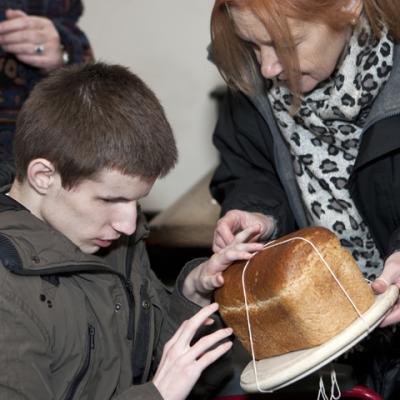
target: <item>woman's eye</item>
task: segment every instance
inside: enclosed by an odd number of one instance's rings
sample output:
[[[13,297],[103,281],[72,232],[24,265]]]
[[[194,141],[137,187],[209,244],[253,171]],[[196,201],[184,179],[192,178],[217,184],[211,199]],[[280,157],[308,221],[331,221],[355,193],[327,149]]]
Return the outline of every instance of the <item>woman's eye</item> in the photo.
[[[252,50],[256,52],[259,51],[259,46],[256,44],[250,41],[248,41],[244,40],[245,44],[252,49]]]
[[[253,51],[258,52],[260,51],[260,47],[256,44],[252,43],[250,44],[253,50]]]

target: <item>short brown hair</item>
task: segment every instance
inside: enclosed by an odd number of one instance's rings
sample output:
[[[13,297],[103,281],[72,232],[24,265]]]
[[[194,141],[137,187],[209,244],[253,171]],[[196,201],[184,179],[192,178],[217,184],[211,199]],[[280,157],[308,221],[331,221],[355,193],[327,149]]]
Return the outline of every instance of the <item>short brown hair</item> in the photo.
[[[294,95],[298,98],[300,94],[299,64],[293,40],[285,16],[305,21],[323,22],[335,30],[339,30],[350,24],[353,17],[351,13],[345,10],[349,0],[230,0],[216,0],[213,8],[211,20],[212,56],[222,76],[229,86],[248,94],[254,93],[262,89],[264,80],[259,71],[259,67],[252,47],[237,36],[233,22],[229,14],[229,7],[237,7],[251,11],[266,27],[272,39],[277,45],[276,50],[288,80],[288,85]],[[400,37],[400,0],[363,0],[363,6],[368,19],[376,36],[379,36],[382,29],[382,23],[388,27],[389,31],[397,41]]]
[[[18,115],[14,144],[14,151],[16,167],[16,177],[21,182],[25,179],[28,165],[33,159],[44,158],[53,163],[62,180],[63,187],[71,188],[84,179],[90,178],[105,168],[116,169],[125,174],[144,177],[154,177],[163,176],[176,164],[177,150],[171,128],[160,103],[152,91],[135,75],[123,66],[99,63],[69,66],[56,71],[36,85]]]

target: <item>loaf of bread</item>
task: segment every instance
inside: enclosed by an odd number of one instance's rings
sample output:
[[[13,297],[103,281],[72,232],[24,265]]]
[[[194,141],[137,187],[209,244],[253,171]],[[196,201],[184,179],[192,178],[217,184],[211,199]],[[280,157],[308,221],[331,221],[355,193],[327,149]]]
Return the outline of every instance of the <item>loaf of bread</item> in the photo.
[[[265,249],[254,256],[250,261],[244,274],[244,280],[247,297],[255,356],[257,360],[319,345],[336,335],[359,317],[357,312],[317,253],[309,243],[301,239],[287,240],[293,238],[303,238],[314,244],[359,311],[363,313],[374,303],[374,296],[372,290],[364,279],[355,261],[349,252],[342,248],[335,234],[324,228],[310,227],[283,237],[272,243],[286,243]],[[216,291],[215,299],[220,305],[220,312],[226,324],[232,328],[246,350],[251,352],[242,281],[242,275],[246,262],[233,263],[224,273],[224,286]]]

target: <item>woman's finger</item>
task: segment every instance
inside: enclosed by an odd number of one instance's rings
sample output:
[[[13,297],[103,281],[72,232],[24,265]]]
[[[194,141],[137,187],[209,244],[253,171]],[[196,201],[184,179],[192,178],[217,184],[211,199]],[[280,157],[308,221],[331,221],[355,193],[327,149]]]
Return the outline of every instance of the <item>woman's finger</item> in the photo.
[[[375,293],[379,294],[384,292],[390,285],[395,284],[400,288],[400,252],[396,252],[391,255],[386,261],[382,273],[371,285]]]
[[[399,322],[400,322],[400,305],[398,302],[392,309],[389,313],[383,320],[380,325],[380,327],[384,327],[395,324]]]
[[[213,251],[214,253],[218,253],[220,251],[224,248],[225,248],[227,244],[226,243],[223,238],[219,233],[218,231],[215,231],[214,236]]]
[[[220,236],[223,241],[225,245],[225,246],[230,244],[231,243],[232,243],[235,238],[235,237],[230,226],[226,223],[222,221],[220,222],[222,223],[218,223],[216,230],[217,234]]]

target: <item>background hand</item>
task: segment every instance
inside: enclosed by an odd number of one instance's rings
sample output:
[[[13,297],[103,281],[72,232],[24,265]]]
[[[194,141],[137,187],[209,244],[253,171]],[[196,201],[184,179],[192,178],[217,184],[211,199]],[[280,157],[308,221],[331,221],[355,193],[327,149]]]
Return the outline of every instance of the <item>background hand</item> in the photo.
[[[267,239],[272,233],[275,226],[273,218],[260,213],[237,210],[231,210],[222,217],[218,222],[214,232],[213,247],[213,251],[216,253],[220,251],[234,241],[235,234],[253,225],[259,225],[259,230],[258,235],[255,235],[252,239],[252,241]]]
[[[395,252],[386,260],[382,274],[372,283],[372,287],[375,293],[378,294],[384,293],[389,286],[395,284],[400,288],[400,252]],[[389,314],[385,317],[380,326],[382,327],[394,324],[400,322],[400,304],[398,299],[396,305],[392,309]]]
[[[62,52],[60,38],[59,34],[51,20],[47,18],[38,16],[31,16],[20,10],[14,10],[8,9],[5,14],[7,20],[0,22],[0,44],[4,51],[14,54],[20,61],[43,70],[50,71],[62,65]],[[39,52],[40,47],[43,51]]]
[[[214,303],[207,306],[202,309],[190,319],[182,323],[175,334],[165,345],[160,363],[153,380],[153,382],[162,396],[166,400],[182,400],[186,398],[199,378],[202,371],[228,351],[232,345],[231,340],[213,347],[232,334],[232,328],[221,329],[199,339],[195,344],[191,345],[192,339],[199,328],[209,320],[210,315],[217,311],[219,305]]]

